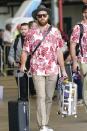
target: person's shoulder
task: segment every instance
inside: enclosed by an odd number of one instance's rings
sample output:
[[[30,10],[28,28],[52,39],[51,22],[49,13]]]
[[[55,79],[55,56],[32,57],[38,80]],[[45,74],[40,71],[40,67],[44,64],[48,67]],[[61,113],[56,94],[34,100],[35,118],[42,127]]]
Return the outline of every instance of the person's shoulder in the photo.
[[[21,37],[21,34],[19,34],[15,37],[17,38]]]
[[[81,27],[79,26],[84,24],[81,22],[77,22],[73,27],[73,29],[79,28]]]
[[[37,28],[30,28],[26,34],[26,36],[30,36],[34,34],[37,30]]]
[[[21,34],[19,34],[14,38],[13,43],[13,44],[18,43],[19,39],[21,39]]]
[[[56,26],[52,26],[52,31],[55,32],[60,33],[60,31]]]
[[[19,40],[21,38],[21,34],[19,34],[15,37],[14,42]]]
[[[59,29],[55,26],[53,25],[52,25],[52,29],[56,31]]]

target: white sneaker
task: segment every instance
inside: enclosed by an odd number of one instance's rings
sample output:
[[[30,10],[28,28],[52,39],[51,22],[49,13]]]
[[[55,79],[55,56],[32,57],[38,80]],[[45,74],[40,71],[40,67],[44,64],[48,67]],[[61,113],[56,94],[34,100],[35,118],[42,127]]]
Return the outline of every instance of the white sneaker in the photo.
[[[47,127],[47,131],[55,131],[51,128]]]
[[[41,131],[51,131],[49,130],[48,129],[46,126],[42,126],[40,130]]]
[[[77,103],[78,106],[83,106],[83,100],[81,99],[82,100],[78,100]]]

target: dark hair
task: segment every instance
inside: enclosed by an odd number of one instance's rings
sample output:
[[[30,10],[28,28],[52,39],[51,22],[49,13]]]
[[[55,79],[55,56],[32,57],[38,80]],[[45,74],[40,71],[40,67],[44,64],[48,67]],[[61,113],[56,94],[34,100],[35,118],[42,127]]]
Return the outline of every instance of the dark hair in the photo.
[[[11,30],[11,24],[6,24],[5,28],[7,29],[5,30]]]
[[[28,23],[22,23],[21,26],[26,26],[27,25],[28,27]]]
[[[5,29],[0,29],[0,32],[3,32],[4,30]]]
[[[87,9],[87,5],[85,5],[87,4],[83,5],[82,9],[82,13],[85,13],[83,12]]]
[[[34,23],[37,21],[31,21],[28,23],[30,29],[33,24]]]

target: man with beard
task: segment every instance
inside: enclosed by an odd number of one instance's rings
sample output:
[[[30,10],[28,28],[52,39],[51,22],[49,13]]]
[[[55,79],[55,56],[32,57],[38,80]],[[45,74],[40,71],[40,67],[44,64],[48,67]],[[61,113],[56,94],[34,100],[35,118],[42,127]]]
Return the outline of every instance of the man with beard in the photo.
[[[76,27],[73,28],[73,31],[71,35],[70,42],[70,50],[73,63],[73,71],[76,72],[77,70],[77,68],[78,64],[79,64],[83,80],[83,98],[86,109],[87,109],[87,5],[84,5],[82,9],[82,14],[83,18],[81,22],[79,23],[81,24],[83,28],[83,32],[80,44],[79,42],[80,34],[81,33],[80,26],[78,24],[74,26]],[[76,45],[79,44],[79,53],[77,57],[76,55]]]
[[[31,57],[30,66],[30,71],[32,75],[33,80],[36,91],[37,99],[37,118],[38,124],[40,128],[40,131],[53,131],[53,129],[49,128],[48,125],[49,117],[52,103],[52,99],[56,85],[58,73],[59,73],[59,66],[61,69],[62,74],[65,78],[67,76],[64,65],[63,54],[60,48],[63,46],[63,42],[62,38],[58,29],[54,27],[51,27],[49,32],[47,35],[46,34],[50,26],[50,24],[48,23],[50,15],[50,10],[43,5],[41,5],[33,12],[32,16],[33,14],[34,19],[36,19],[37,25],[35,28],[29,30],[29,31],[26,36],[24,43],[23,50],[21,58],[21,65],[20,70],[24,72],[26,59],[27,57],[27,53],[33,54],[32,53],[32,52],[41,40],[42,40],[44,36],[45,35],[46,35],[45,38],[41,43],[41,44],[34,53]]]

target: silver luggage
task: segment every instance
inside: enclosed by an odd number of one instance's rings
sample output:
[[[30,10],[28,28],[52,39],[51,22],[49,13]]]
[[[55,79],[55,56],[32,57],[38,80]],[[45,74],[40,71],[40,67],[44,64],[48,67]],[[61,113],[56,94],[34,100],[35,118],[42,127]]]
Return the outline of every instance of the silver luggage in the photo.
[[[59,108],[58,106],[59,109],[58,114],[61,114],[62,116],[62,117],[74,115],[76,118],[77,116],[77,86],[74,82],[66,81],[68,80],[62,81],[61,78],[58,82],[58,104]]]

